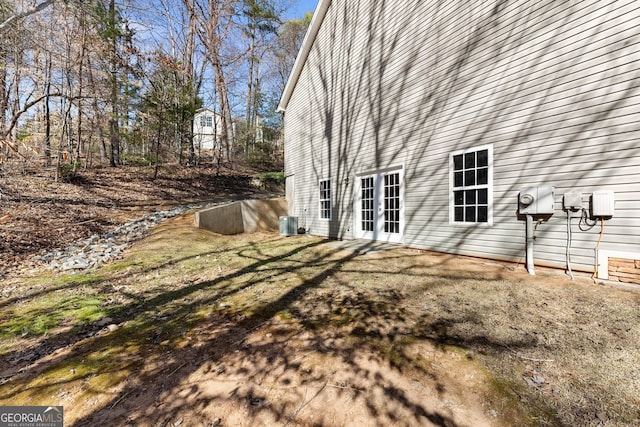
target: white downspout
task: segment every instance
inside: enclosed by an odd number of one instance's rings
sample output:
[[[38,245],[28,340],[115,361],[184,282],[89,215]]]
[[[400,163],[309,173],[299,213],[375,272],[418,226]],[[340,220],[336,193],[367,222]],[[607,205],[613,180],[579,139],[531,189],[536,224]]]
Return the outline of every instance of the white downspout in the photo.
[[[534,242],[534,232],[533,217],[531,214],[527,214],[526,217],[526,266],[527,270],[531,275],[535,275],[533,254]]]

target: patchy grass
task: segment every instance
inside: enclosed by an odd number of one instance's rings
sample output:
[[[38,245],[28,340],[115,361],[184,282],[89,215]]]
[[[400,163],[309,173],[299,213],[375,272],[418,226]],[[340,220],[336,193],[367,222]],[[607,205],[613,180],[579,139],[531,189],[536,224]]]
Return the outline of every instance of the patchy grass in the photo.
[[[158,226],[154,234],[130,248],[125,259],[89,274],[63,275],[44,273],[28,278],[11,279],[2,284],[8,296],[0,301],[0,405],[63,404],[69,425],[121,424],[154,425],[179,415],[193,425],[220,412],[226,425],[251,420],[256,424],[341,424],[354,418],[342,419],[325,408],[362,408],[354,419],[362,422],[419,424],[538,425],[634,425],[640,417],[640,296],[542,272],[533,277],[500,264],[403,249],[362,255],[339,249],[330,242],[307,236],[285,238],[269,233],[224,237],[193,229],[189,215]],[[262,399],[274,402],[263,407]]]
[[[10,298],[0,301],[0,357],[12,349],[6,342],[16,342],[20,338],[29,338],[58,333],[73,326],[77,326],[95,321],[104,316],[105,312],[103,308],[104,296],[92,285],[99,280],[95,275],[89,274],[82,277],[63,275],[42,280],[33,278],[24,281],[21,286],[15,287],[12,291]]]

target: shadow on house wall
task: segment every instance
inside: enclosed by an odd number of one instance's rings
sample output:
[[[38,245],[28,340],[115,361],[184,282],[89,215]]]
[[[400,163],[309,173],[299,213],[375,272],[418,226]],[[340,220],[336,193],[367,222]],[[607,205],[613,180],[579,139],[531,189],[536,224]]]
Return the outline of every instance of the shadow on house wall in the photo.
[[[354,2],[333,2],[286,113],[294,130],[287,136],[291,142],[305,141],[304,157],[290,158],[288,168],[297,170],[300,195],[296,206],[317,206],[317,179],[332,177],[335,200],[332,222],[326,226],[316,221],[314,232],[337,238],[348,238],[353,222],[354,185],[341,185],[348,178],[352,183],[359,173],[403,165],[406,198],[405,243],[448,252],[471,254],[478,246],[470,247],[471,237],[484,248],[491,246],[505,258],[517,260],[523,252],[524,225],[516,219],[516,196],[522,188],[533,185],[555,185],[557,210],[562,194],[570,190],[585,194],[605,187],[621,195],[603,244],[619,244],[613,239],[628,232],[628,223],[637,228],[632,202],[638,193],[631,169],[640,162],[640,146],[637,142],[637,103],[640,99],[640,86],[637,48],[640,34],[632,22],[639,12],[604,2],[593,2],[593,9],[547,0],[534,3],[500,0],[460,10],[453,20],[451,2],[404,1],[401,13],[397,2]],[[493,145],[493,234],[482,227],[458,227],[454,232],[449,229],[449,153],[487,144]],[[560,209],[547,227],[541,227],[537,239],[551,249],[548,258],[560,263],[564,258],[565,224]],[[586,269],[592,264],[598,229],[575,235],[576,259]],[[589,23],[578,27],[576,21]]]

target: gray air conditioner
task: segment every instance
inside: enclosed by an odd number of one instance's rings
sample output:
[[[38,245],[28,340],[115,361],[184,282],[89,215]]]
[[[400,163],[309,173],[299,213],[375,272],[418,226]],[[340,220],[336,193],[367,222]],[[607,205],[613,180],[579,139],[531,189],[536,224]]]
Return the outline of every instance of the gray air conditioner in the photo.
[[[281,235],[286,236],[292,236],[297,234],[298,224],[298,217],[292,216],[279,216],[279,230]]]

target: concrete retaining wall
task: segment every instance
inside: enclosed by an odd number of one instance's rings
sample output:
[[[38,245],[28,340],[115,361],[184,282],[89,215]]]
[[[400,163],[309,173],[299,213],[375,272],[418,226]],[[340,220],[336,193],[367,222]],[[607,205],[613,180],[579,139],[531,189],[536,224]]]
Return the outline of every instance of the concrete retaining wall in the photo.
[[[261,200],[248,200],[210,208],[195,213],[195,219],[196,227],[208,230],[216,233],[228,235],[239,234],[244,232],[269,231],[279,231],[279,217],[287,215],[287,204],[284,198],[277,199]]]

